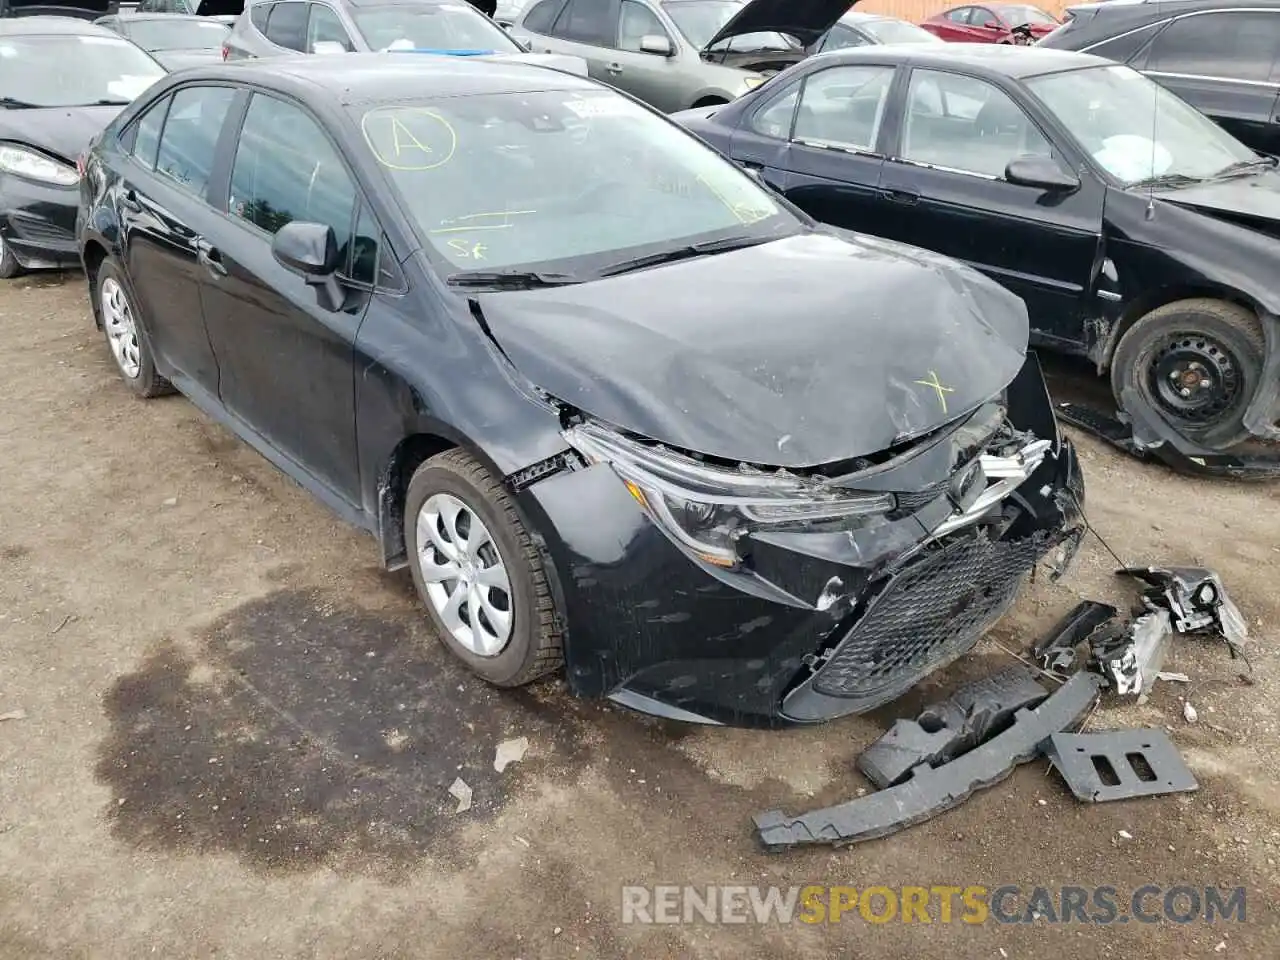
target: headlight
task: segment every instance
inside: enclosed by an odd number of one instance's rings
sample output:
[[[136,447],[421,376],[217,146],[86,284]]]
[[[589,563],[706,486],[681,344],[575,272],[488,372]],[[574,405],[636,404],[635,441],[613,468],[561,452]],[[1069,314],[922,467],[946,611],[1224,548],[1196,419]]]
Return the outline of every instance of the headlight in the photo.
[[[756,89],[764,83],[768,78],[764,76],[748,76],[743,81],[744,85],[748,91]]]
[[[591,463],[609,463],[644,510],[677,545],[700,560],[724,568],[736,567],[740,560],[736,542],[754,529],[815,522],[845,522],[858,517],[888,513],[897,505],[892,494],[860,493],[782,471],[734,470],[710,466],[680,454],[639,443],[595,424],[580,424],[564,431],[565,440]]]
[[[2,145],[0,149],[0,171],[29,179],[66,186],[75,186],[78,182],[78,176],[74,168],[58,162],[31,150],[11,145]]]

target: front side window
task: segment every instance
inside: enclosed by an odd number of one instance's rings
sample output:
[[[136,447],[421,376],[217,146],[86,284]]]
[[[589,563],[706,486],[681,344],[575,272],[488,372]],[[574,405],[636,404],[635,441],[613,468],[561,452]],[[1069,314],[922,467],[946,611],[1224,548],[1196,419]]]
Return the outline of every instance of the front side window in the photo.
[[[41,35],[0,37],[0,96],[10,108],[33,107],[71,107],[105,103],[126,105],[166,74],[164,69],[149,55],[129,40],[114,36]]]
[[[162,51],[208,49],[219,48],[230,31],[230,26],[211,20],[197,21],[181,19],[136,20],[129,23],[129,38],[146,51]]]
[[[356,194],[354,184],[338,153],[317,123],[301,107],[258,93],[249,103],[233,164],[228,210],[271,235],[292,220],[323,224],[333,228],[344,258],[348,252]]]
[[[663,37],[670,40],[665,30],[653,12],[645,5],[634,0],[622,0],[619,19],[618,48],[625,51],[641,52],[641,41],[647,36]]]
[[[831,67],[811,75],[806,79],[795,124],[794,139],[853,148],[866,151],[874,149],[894,71],[892,67],[866,66]]]
[[[333,9],[323,4],[312,4],[308,27],[306,52],[315,52],[317,43],[336,43],[347,51],[351,51],[353,46],[341,21]]]
[[[166,97],[149,108],[136,122],[131,153],[138,162],[149,168],[155,167],[160,138],[167,112],[172,98]]]
[[[1020,155],[1053,156],[1052,149],[1040,131],[1021,108],[1003,91],[986,81],[947,72],[917,69],[912,71],[903,131],[902,159],[937,167],[1001,179],[1009,162]]]
[[[724,25],[744,8],[742,0],[664,0],[662,7],[691,45],[698,49],[706,48]],[[714,50],[728,49],[737,52],[764,50],[790,51],[801,47],[796,39],[777,32],[757,32],[732,37],[715,45]]]
[[[1261,81],[1268,81],[1280,50],[1280,12],[1250,11],[1199,14],[1176,19],[1154,38],[1145,68],[1158,72]]]
[[[628,257],[726,237],[770,238],[795,232],[799,222],[750,177],[699,140],[627,98],[604,89],[485,95],[351,108],[373,158],[384,167],[430,255],[448,271],[540,268],[582,274]]]
[[[991,11],[984,8],[973,8],[970,19],[970,24],[975,27],[994,27],[1000,25],[1000,19]]]
[[[300,52],[305,49],[305,36],[308,17],[308,3],[290,1],[277,3],[272,8],[267,23],[266,35],[268,40],[279,46]]]
[[[500,27],[468,3],[446,4],[429,3],[425,4],[402,3],[393,5],[351,7],[351,16],[370,49],[378,51],[415,50],[479,50],[499,52],[522,52],[522,48]]]
[[[197,196],[203,196],[207,188],[216,146],[224,119],[235,94],[231,87],[186,87],[175,93],[163,127],[155,169]]]
[[[1161,86],[1128,67],[1116,65],[1045,75],[1026,80],[1027,86],[1102,169],[1123,183],[1130,184],[1158,176],[1181,176],[1198,179],[1216,176],[1228,167],[1254,159],[1254,153],[1212,121]]]

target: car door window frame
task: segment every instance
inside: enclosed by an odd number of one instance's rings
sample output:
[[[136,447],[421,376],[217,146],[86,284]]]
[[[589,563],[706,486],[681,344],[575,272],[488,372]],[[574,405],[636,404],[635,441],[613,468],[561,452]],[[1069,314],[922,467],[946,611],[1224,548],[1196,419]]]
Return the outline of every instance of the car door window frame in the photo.
[[[970,6],[956,8],[943,15],[948,22],[963,25],[969,25],[975,7]],[[957,16],[952,16],[952,14],[957,14]]]
[[[645,10],[658,28],[658,32],[646,35],[665,36],[674,52],[677,48],[676,43],[652,6],[642,0],[619,0],[617,7],[618,12],[614,34],[614,48],[622,52],[635,53],[642,53],[646,52],[639,49],[631,49],[623,46],[622,28],[624,11],[629,4]]]
[[[1004,176],[908,158],[904,154],[911,101],[911,82],[917,73],[926,74],[942,74],[964,78],[977,83],[981,83],[1005,96],[1037,133],[1049,148],[1053,157],[1061,159],[1062,151],[1043,126],[1017,97],[988,77],[978,76],[957,70],[931,66],[909,68],[901,78],[903,88],[898,107],[891,148],[886,151],[886,159],[914,167],[995,182],[1006,182]]]
[[[559,12],[547,35],[565,41],[606,49],[615,49],[620,13],[620,0],[568,0]],[[608,8],[610,12],[605,13],[603,26],[604,32],[596,38],[589,39],[564,33],[567,28],[567,20],[574,8],[579,3],[587,4],[596,3]],[[615,8],[619,10],[616,14],[612,12]]]
[[[232,82],[194,81],[169,89],[165,95],[170,99],[158,140],[156,160],[154,166],[146,169],[172,187],[207,204],[212,205],[211,194],[216,186],[220,172],[219,164],[223,154],[229,126],[236,115],[239,102],[243,95],[242,89]],[[181,93],[194,89],[216,89],[230,89],[232,97],[222,118],[220,130],[215,138],[209,171],[204,190],[200,192],[193,191],[172,176],[159,168],[160,153],[171,116],[174,102]]]
[[[1243,6],[1192,11],[1172,17],[1163,24],[1132,59],[1142,59],[1144,72],[1155,76],[1223,82],[1274,88],[1280,87],[1276,80],[1280,73],[1280,41],[1273,41],[1272,61],[1263,79],[1257,79],[1218,73],[1212,74],[1162,70],[1153,64],[1153,55],[1165,34],[1181,23],[1207,17],[1240,14],[1256,14],[1272,17],[1280,31],[1280,10],[1274,9]]]
[[[312,37],[312,24],[318,10],[323,10],[330,14],[345,38],[344,46],[348,53],[354,51],[355,47],[344,19],[336,8],[326,2],[310,2],[306,23],[304,29],[304,44],[306,48],[303,52],[309,54],[313,52],[314,41]]]
[[[971,8],[968,24],[976,28],[983,28],[993,23],[999,26],[1003,26],[1003,22],[998,14],[989,8],[976,6]],[[979,15],[984,15],[990,17],[990,20],[983,20],[979,23]]]
[[[352,185],[354,199],[347,229],[348,257],[336,276],[351,289],[401,294],[407,290],[377,283],[384,254],[396,259],[376,210],[365,194],[349,160],[336,139],[319,118],[302,102],[281,92],[257,87],[246,87],[232,126],[233,114],[229,111],[225,132],[233,130],[222,176],[216,185],[219,194],[210,201],[215,210],[226,219],[259,235],[267,245],[269,251],[274,235],[253,221],[231,211],[229,205],[231,179],[250,105],[254,96],[263,96],[298,109],[325,137]],[[368,209],[377,227],[379,248],[375,265],[375,284],[370,284],[352,278],[350,274],[354,261],[354,239],[361,212]],[[396,261],[395,274],[403,280],[403,272]],[[211,190],[216,186],[210,177]]]
[[[305,52],[307,31],[310,18],[310,4],[305,0],[282,0],[273,4],[267,20],[264,35],[269,42],[281,49],[290,50],[294,52]],[[297,6],[303,8],[303,16],[299,41],[303,47],[298,48],[286,46],[275,39],[271,34],[271,30],[274,19],[280,12],[288,6]]]

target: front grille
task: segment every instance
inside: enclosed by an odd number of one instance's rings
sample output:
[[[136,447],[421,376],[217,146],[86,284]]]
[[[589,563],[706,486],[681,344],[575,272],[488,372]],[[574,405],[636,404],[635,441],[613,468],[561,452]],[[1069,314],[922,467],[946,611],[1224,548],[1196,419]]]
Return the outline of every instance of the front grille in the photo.
[[[824,695],[857,700],[862,711],[897,697],[924,675],[966,651],[990,628],[1014,600],[1024,576],[1032,569],[1046,547],[1042,536],[1009,542],[989,540],[979,530],[909,565],[886,584],[814,678],[813,689]]]
[[[932,485],[921,491],[895,494],[896,502],[895,514],[902,515],[913,513],[946,493],[952,481],[952,476]]]

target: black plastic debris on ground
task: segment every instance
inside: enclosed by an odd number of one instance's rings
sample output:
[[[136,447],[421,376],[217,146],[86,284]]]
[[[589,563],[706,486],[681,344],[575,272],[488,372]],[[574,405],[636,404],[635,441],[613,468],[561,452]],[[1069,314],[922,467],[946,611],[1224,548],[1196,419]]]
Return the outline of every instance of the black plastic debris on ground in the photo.
[[[912,770],[923,764],[934,766],[948,761],[985,740],[1008,725],[1017,710],[1035,706],[1049,694],[1027,669],[1019,665],[966,684],[945,701],[926,706],[916,718],[896,720],[890,729],[858,757],[857,764],[862,773],[880,789],[905,781]]]
[[[1163,607],[1171,613],[1173,628],[1182,633],[1217,632],[1235,648],[1248,640],[1247,622],[1227,593],[1219,575],[1207,568],[1185,567],[1127,567],[1119,570],[1118,574],[1132,577],[1148,584],[1151,588],[1143,597],[1148,607]]]
[[[1157,729],[1131,729],[1091,734],[1054,733],[1044,748],[1045,754],[1062,776],[1072,793],[1081,801],[1098,802],[1197,790],[1198,783],[1165,732]]]
[[[1086,600],[1079,603],[1070,611],[1042,638],[1033,647],[1031,653],[1033,659],[1046,671],[1064,675],[1072,671],[1077,662],[1077,648],[1101,627],[1116,620],[1120,612],[1113,606],[1095,601]]]
[[[987,788],[1004,779],[1020,764],[1035,758],[1051,734],[1064,730],[1084,714],[1095,701],[1102,680],[1095,675],[1079,671],[1032,710],[1018,710],[1009,729],[941,767],[918,766],[906,782],[842,804],[793,817],[774,810],[754,816],[759,841],[766,851],[775,852],[795,847],[820,844],[842,846],[890,835],[959,805],[976,790]]]

